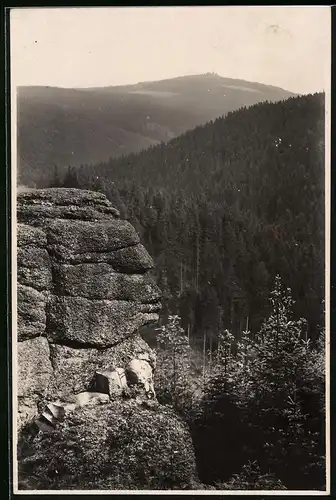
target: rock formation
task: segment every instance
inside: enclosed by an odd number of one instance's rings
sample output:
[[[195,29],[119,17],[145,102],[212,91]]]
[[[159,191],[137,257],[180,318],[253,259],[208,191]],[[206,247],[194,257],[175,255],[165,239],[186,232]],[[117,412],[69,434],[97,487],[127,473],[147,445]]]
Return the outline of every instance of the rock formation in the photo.
[[[164,425],[171,430],[166,446],[180,447],[181,460],[191,463],[189,478],[194,477],[193,452],[189,434],[175,414],[157,404],[153,382],[155,355],[138,332],[140,326],[157,321],[161,294],[150,274],[153,263],[132,225],[122,219],[103,194],[83,190],[54,188],[19,193],[17,203],[17,302],[17,377],[18,429],[20,433],[18,451],[21,488],[52,488],[55,483],[50,470],[50,453],[62,472],[56,479],[65,488],[91,488],[136,487],[150,487],[151,483],[164,487],[166,483],[149,479],[151,474],[138,472],[140,462],[144,468],[151,459],[140,454],[144,440],[166,471],[166,478],[173,473],[171,453],[157,444]],[[134,446],[134,460],[138,460],[135,475],[126,459],[128,470],[125,478],[116,458],[123,453],[122,441],[129,432]],[[94,471],[97,466],[95,454],[100,454],[102,471],[98,481]],[[74,443],[78,453],[74,457],[66,451],[69,440]],[[83,473],[81,481],[74,478],[80,469]],[[131,426],[138,428],[138,434],[132,434]],[[121,417],[126,411],[129,421]],[[76,457],[80,457],[77,472]]]

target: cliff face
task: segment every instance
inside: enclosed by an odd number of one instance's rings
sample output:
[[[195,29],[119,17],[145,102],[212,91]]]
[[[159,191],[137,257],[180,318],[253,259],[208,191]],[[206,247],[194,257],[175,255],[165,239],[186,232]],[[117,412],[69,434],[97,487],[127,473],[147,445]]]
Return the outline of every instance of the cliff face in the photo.
[[[98,487],[107,488],[119,487],[115,478],[117,463],[109,468],[110,461],[123,451],[122,445],[111,445],[111,436],[100,433],[108,426],[114,427],[114,439],[146,420],[144,436],[133,437],[135,450],[143,448],[143,440],[156,443],[163,421],[173,430],[168,441],[183,440],[181,447],[193,458],[193,453],[189,435],[181,422],[171,413],[157,404],[153,382],[153,371],[155,367],[155,355],[137,331],[141,326],[157,320],[160,307],[160,291],[149,274],[154,262],[141,244],[134,228],[126,221],[120,220],[119,215],[103,194],[79,190],[57,188],[24,192],[18,195],[17,204],[17,266],[18,288],[17,294],[18,346],[18,405],[19,453],[21,488],[52,488],[54,484],[49,469],[50,446],[59,467],[65,473],[56,479],[66,488],[95,488],[94,464],[90,458],[105,445],[101,466],[105,470]],[[73,440],[87,443],[79,445],[77,457],[84,473],[77,483],[74,479],[76,460],[71,460],[64,450],[66,446],[57,447],[56,443],[67,443],[70,431]],[[129,429],[117,430],[125,410],[129,417]],[[132,473],[127,481],[124,477],[125,488],[137,483]],[[42,470],[36,454],[47,453]],[[150,488],[146,474],[139,484]],[[88,438],[92,432],[97,434],[97,442]],[[72,424],[79,418],[83,425]],[[158,461],[165,455],[161,450]],[[147,414],[154,411],[155,418]],[[189,446],[185,447],[185,440],[189,441]],[[30,478],[27,486],[26,477]]]

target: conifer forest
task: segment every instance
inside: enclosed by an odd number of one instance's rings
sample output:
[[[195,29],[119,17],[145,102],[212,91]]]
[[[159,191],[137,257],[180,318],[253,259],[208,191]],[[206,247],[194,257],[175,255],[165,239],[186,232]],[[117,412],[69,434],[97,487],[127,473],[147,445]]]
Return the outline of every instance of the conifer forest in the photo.
[[[325,488],[325,290],[325,226],[324,93],[316,93],[274,102],[267,101],[233,111],[166,141],[134,153],[111,157],[108,161],[78,166],[59,164],[51,165],[36,184],[37,188],[56,187],[76,188],[103,192],[124,218],[131,222],[155,263],[153,276],[162,293],[162,309],[158,325],[143,327],[143,336],[156,352],[155,386],[159,403],[172,407],[188,425],[194,445],[199,483],[195,488],[212,490],[316,490]]]

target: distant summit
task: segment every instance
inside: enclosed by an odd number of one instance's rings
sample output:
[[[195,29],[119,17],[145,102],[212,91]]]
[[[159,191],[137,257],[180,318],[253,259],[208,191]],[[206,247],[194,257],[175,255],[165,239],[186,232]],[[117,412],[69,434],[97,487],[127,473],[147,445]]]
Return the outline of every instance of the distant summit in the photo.
[[[140,82],[135,85],[131,85],[127,87],[143,86],[147,87],[152,85],[159,86],[173,85],[175,83],[179,84],[189,82],[187,83],[202,84],[207,83],[215,86],[220,85],[231,87],[239,86],[250,89],[252,91],[263,91],[267,93],[270,89],[274,92],[275,90],[281,93],[286,93],[292,97],[297,96],[298,94],[288,91],[280,87],[256,82],[252,82],[242,79],[224,77],[214,72],[207,72],[205,73],[181,76],[155,81]],[[112,89],[116,87],[108,87]]]
[[[139,151],[148,147],[171,139],[190,129],[242,107],[249,106],[264,101],[277,101],[289,98],[295,94],[279,88],[242,80],[222,77],[214,73],[207,73],[199,75],[189,75],[153,82],[142,82],[138,84],[85,89],[70,89],[44,86],[18,87],[18,159],[19,181],[24,184],[31,185],[43,178],[45,170],[58,166],[61,171],[70,165],[74,166],[105,161],[112,157]]]

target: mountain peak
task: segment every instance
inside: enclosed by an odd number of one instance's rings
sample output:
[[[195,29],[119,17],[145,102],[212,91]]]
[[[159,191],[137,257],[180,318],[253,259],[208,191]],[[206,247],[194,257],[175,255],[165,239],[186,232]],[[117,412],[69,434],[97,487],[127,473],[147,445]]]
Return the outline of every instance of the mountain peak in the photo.
[[[38,178],[47,165],[57,165],[64,170],[68,165],[77,166],[82,164],[106,161],[111,157],[139,151],[152,145],[167,141],[184,132],[242,107],[248,107],[262,101],[279,101],[294,95],[290,92],[266,85],[224,77],[212,72],[202,74],[187,75],[154,82],[145,82],[132,85],[82,89],[71,89],[51,87],[21,87],[18,92],[18,126],[19,134],[18,147],[19,161],[18,168],[24,184]]]

